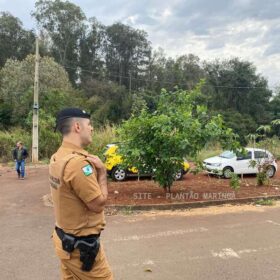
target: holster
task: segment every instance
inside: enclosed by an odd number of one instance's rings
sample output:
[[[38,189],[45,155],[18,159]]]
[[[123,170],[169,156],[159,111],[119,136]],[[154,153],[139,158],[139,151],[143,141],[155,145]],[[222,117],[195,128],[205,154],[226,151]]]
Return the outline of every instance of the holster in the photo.
[[[80,261],[82,262],[82,266],[81,269],[85,271],[90,271],[92,268],[95,261],[95,259],[99,251],[100,245],[100,241],[99,237],[95,238],[91,238],[86,241],[82,240],[78,240],[75,245],[75,248],[78,248],[80,251]]]
[[[81,236],[77,237],[71,234],[66,233],[61,229],[57,227],[55,229],[58,236],[61,239],[62,243],[62,248],[69,253],[73,252],[75,248],[78,248],[80,252],[80,260],[82,263],[82,267],[80,268],[84,271],[90,271],[92,268],[95,261],[95,259],[99,251],[100,245],[100,234],[85,236]]]

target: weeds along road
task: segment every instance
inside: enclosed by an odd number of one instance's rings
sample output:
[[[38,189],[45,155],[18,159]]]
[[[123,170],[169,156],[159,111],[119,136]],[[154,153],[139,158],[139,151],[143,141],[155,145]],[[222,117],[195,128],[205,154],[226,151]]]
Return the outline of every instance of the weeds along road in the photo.
[[[102,236],[108,258],[114,272],[115,280],[142,280],[207,279],[211,280],[240,279],[268,280],[280,279],[280,263],[279,259],[280,251],[280,207],[278,203],[275,207],[235,206],[227,206],[176,212],[151,212],[134,214],[128,213],[107,217],[107,226]],[[41,199],[49,190],[46,167],[28,169],[28,178],[24,181],[17,181],[15,172],[4,172],[0,177],[0,234],[1,238],[0,271],[0,279],[39,280],[52,280],[59,279],[59,269],[58,260],[55,256],[50,238],[54,222],[52,208],[44,206]]]

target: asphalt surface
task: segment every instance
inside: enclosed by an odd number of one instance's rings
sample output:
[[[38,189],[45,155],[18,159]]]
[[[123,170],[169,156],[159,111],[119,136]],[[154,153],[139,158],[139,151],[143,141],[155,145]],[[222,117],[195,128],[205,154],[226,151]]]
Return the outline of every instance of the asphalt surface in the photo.
[[[280,279],[280,263],[279,259],[280,249],[279,237],[280,233],[280,213],[279,209],[268,209],[263,212],[249,212],[212,215],[183,216],[179,215],[147,217],[143,216],[131,217],[110,217],[108,229],[105,237],[105,241],[109,257],[117,279],[160,279],[164,280],[183,279],[219,279],[223,280],[228,279]],[[144,270],[151,270],[150,273]]]
[[[220,280],[231,279],[276,280],[280,279],[280,205],[276,207],[259,207],[235,206],[236,210],[229,212],[229,207],[218,207],[220,213],[213,213],[213,208],[200,212],[196,210],[193,216],[191,212],[166,212],[144,213],[135,215],[128,212],[121,215],[107,217],[107,227],[102,236],[106,252],[116,280],[142,280],[211,279]],[[48,186],[42,185],[39,179],[31,182],[30,178],[24,181],[16,181],[12,175],[8,174],[0,177],[0,235],[1,239],[0,254],[0,280],[52,280],[59,279],[59,269],[58,260],[54,253],[50,237],[53,226],[53,208],[44,206],[41,197],[48,192]],[[30,172],[30,177],[39,175],[35,171]]]

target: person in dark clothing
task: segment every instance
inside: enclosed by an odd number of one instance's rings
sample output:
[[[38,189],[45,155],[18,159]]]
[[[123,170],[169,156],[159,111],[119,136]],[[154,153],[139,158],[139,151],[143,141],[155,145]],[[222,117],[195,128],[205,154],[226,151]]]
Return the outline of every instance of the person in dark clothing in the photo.
[[[26,148],[24,147],[22,142],[18,142],[16,145],[16,147],[13,151],[13,158],[16,163],[16,169],[18,176],[18,178],[23,180],[25,177],[25,161],[28,156],[28,153]]]

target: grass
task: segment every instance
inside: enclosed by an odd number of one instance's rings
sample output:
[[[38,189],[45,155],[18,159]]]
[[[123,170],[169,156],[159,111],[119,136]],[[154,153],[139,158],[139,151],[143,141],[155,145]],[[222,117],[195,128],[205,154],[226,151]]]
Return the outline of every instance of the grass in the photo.
[[[116,127],[107,125],[107,126],[98,130],[94,131],[93,136],[93,140],[91,144],[87,149],[90,153],[97,155],[102,158],[102,155],[104,151],[104,149],[107,144],[115,142],[116,138]]]
[[[260,199],[256,201],[255,201],[254,205],[270,206],[271,206],[275,205],[275,201],[271,199]]]
[[[267,150],[271,152],[277,160],[280,160],[280,140],[276,137],[273,138],[264,140],[257,143],[256,144],[256,148],[266,149]],[[197,161],[202,161],[210,157],[216,156],[222,153],[222,149],[219,143],[208,143],[205,148],[200,151],[197,157]],[[248,143],[247,147],[254,147],[254,146],[253,142],[249,142],[251,143]],[[195,158],[191,158],[191,157],[187,159],[194,162]]]
[[[256,144],[256,148],[259,148],[267,150],[272,153],[277,160],[280,160],[280,140],[279,138],[275,136],[276,137],[266,139],[258,142]],[[253,141],[248,144],[248,147],[254,147]]]
[[[24,144],[27,148],[29,152],[29,161],[31,161],[31,134],[19,129],[15,128],[10,131],[0,131],[0,162],[5,164],[9,166],[14,164],[12,160],[12,156],[11,152],[14,148],[17,141],[22,140]],[[91,145],[86,149],[91,153],[102,157],[102,154],[106,145],[115,141],[115,132],[116,128],[108,125],[104,127],[95,130],[93,134],[93,140]],[[50,145],[52,139],[47,138],[48,134],[41,142],[39,138],[39,151],[41,155],[44,155],[44,158],[40,158],[40,162],[44,164],[48,164],[49,158],[45,155],[50,155],[56,151],[60,144],[60,140],[53,146]]]
[[[200,151],[198,155],[196,160],[201,161],[205,160],[207,158],[219,155],[222,151],[222,150],[221,146],[217,143],[210,143],[206,145],[205,148]],[[196,159],[194,158],[188,158],[188,160],[193,161]]]
[[[6,162],[11,160],[11,151],[14,147],[15,143],[20,139],[22,139],[27,147],[31,156],[31,134],[27,133],[20,129],[16,128],[10,131],[0,131],[0,162]],[[102,158],[105,146],[116,141],[116,127],[108,125],[104,127],[96,130],[95,130],[93,134],[93,140],[91,144],[87,149],[90,153],[97,155]],[[256,143],[256,147],[266,149],[270,151],[276,158],[280,160],[280,139],[275,137],[270,139],[264,140]],[[214,142],[206,145],[205,148],[200,151],[197,157],[198,161],[202,161],[207,158],[218,155],[222,152],[222,148],[219,144]],[[43,146],[50,141],[43,141],[42,145],[38,145],[44,155],[44,149],[49,149],[49,147],[45,147]],[[189,156],[188,161],[193,161],[196,159]],[[48,163],[48,159],[40,159],[44,163]],[[249,143],[247,147],[254,147],[253,143]],[[56,150],[57,146],[52,149]]]
[[[121,211],[122,214],[125,215],[132,215],[134,211],[133,210],[131,206],[125,206]]]

